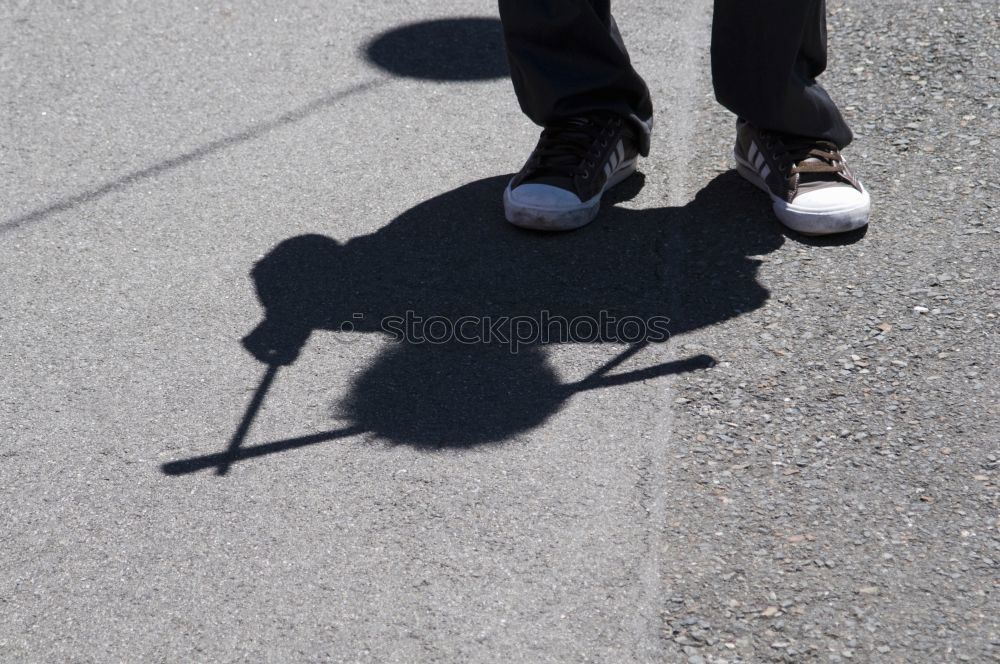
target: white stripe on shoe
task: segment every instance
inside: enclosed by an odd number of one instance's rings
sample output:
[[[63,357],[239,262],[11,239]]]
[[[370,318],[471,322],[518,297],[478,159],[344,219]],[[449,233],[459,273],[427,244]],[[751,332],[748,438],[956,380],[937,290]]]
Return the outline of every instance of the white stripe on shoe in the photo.
[[[748,153],[749,160],[757,174],[765,181],[772,171],[767,165],[763,154],[757,147],[756,143],[752,141]]]

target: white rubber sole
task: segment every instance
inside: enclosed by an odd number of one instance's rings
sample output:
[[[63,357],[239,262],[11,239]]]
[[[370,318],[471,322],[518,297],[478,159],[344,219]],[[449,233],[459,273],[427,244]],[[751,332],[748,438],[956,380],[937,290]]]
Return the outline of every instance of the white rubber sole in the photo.
[[[550,207],[530,206],[519,203],[512,194],[510,182],[505,190],[503,198],[505,217],[511,224],[527,229],[547,231],[565,231],[577,229],[590,223],[597,215],[602,197],[606,191],[623,181],[635,172],[638,158],[620,164],[608,180],[602,190],[592,198],[579,204],[565,207]]]
[[[796,206],[772,194],[766,184],[748,162],[741,158],[738,153],[734,152],[738,173],[745,179],[769,195],[772,201],[773,210],[781,223],[802,235],[817,236],[849,232],[860,228],[868,224],[871,204],[869,192],[862,186],[862,198],[858,203],[850,205],[817,209],[807,209]]]

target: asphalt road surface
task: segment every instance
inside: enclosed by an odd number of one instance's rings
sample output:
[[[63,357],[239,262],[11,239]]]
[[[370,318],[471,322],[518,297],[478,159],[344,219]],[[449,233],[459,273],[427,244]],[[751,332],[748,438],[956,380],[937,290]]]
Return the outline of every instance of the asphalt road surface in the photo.
[[[0,660],[9,662],[210,661],[474,662],[988,662],[1000,659],[1000,414],[998,408],[1000,34],[995,1],[830,0],[831,63],[824,80],[858,134],[847,154],[874,196],[869,232],[818,242],[781,231],[764,197],[730,170],[734,120],[713,102],[707,64],[711,2],[617,2],[618,21],[658,106],[652,155],[614,195],[592,227],[557,237],[522,232],[503,223],[499,194],[533,145],[538,131],[521,117],[506,76],[494,4],[467,0],[399,2],[7,2],[0,14]],[[386,320],[518,320],[528,333],[513,353],[510,340],[396,342]],[[531,339],[531,326],[549,315],[569,320],[669,318],[670,341],[642,344],[625,328]]]

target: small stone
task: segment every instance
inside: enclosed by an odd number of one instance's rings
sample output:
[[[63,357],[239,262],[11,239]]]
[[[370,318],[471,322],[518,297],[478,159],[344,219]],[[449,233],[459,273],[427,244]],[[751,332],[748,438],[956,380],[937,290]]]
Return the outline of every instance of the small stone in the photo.
[[[780,609],[776,606],[768,606],[761,612],[761,616],[769,618],[773,617],[779,613]]]
[[[913,309],[914,313],[921,314],[925,314],[929,313],[930,309],[924,306],[914,306]]]
[[[857,593],[869,595],[874,595],[879,593],[878,587],[874,586],[867,586],[859,589]]]

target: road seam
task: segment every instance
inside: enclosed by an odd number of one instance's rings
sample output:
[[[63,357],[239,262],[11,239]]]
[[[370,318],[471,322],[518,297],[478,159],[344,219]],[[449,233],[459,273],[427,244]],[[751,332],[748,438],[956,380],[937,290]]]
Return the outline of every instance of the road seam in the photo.
[[[644,479],[647,487],[639,487],[645,499],[648,522],[648,534],[640,571],[641,595],[636,654],[638,661],[664,661],[669,655],[664,617],[667,593],[663,573],[663,555],[668,515],[669,455],[674,423],[673,403],[676,377],[670,377],[658,385],[661,400],[652,434],[646,441],[644,454],[650,465]],[[666,170],[668,207],[681,209],[688,201],[687,169],[695,126],[692,115],[697,111],[699,77],[704,75],[701,56],[710,37],[710,6],[706,3],[674,4],[681,15],[672,32],[677,38],[678,49],[672,53],[664,79],[669,94],[661,101],[670,108],[656,119],[660,125],[653,130],[662,137],[656,146]],[[676,260],[681,247],[677,233],[668,228],[667,241],[657,248],[661,261]],[[668,311],[679,311],[684,304],[677,299],[677,289],[665,282],[663,292]],[[676,358],[676,344],[672,339],[659,350],[667,357],[658,362]]]

